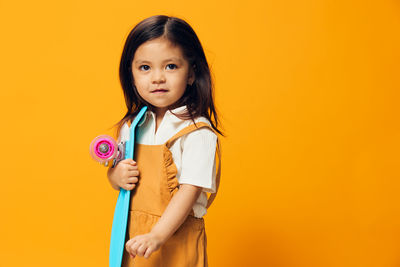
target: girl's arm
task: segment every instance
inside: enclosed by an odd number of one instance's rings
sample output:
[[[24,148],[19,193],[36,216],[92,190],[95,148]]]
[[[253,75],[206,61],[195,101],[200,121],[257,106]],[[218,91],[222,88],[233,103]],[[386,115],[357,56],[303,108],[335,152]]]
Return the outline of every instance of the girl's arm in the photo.
[[[179,189],[172,198],[158,222],[155,224],[150,233],[136,236],[128,241],[126,244],[126,248],[132,257],[139,256],[143,256],[147,258],[171,237],[185,220],[193,207],[203,188],[188,184],[181,184]]]
[[[160,238],[164,243],[181,225],[185,220],[192,209],[195,202],[198,198],[203,188],[188,184],[182,184],[177,192],[173,197],[169,203],[166,209],[158,222],[156,223],[151,232]]]

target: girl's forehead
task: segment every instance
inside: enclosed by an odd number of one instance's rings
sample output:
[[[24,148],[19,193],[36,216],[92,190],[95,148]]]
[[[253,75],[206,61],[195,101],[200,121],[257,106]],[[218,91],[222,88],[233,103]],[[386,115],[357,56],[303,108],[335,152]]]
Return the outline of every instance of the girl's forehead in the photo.
[[[183,59],[183,52],[180,46],[174,44],[166,38],[159,38],[150,40],[140,45],[137,49],[135,53],[134,60],[144,60],[144,58],[149,59],[153,58],[154,59],[168,58]]]

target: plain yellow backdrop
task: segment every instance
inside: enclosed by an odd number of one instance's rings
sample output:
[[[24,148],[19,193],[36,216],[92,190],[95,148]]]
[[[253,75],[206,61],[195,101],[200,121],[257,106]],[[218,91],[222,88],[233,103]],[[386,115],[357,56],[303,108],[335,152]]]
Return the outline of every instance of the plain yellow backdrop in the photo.
[[[1,63],[0,72],[1,156],[0,217],[0,266],[8,267],[87,266],[107,266],[109,242],[113,212],[118,192],[111,189],[106,177],[106,169],[90,159],[88,148],[91,140],[99,134],[114,134],[111,128],[124,114],[125,106],[118,76],[118,66],[125,38],[134,25],[148,16],[159,14],[178,16],[188,21],[196,31],[203,45],[215,79],[216,100],[227,137],[223,139],[221,188],[218,197],[205,216],[210,266],[337,267],[392,267],[400,265],[400,128],[399,119],[400,5],[398,1],[312,1],[181,1],[12,1],[0,0]]]

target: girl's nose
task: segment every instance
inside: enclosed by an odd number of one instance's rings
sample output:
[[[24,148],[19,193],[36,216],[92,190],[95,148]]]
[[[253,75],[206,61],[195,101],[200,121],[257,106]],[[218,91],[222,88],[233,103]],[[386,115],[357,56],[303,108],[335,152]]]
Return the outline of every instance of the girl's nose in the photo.
[[[157,71],[157,70],[153,72],[152,81],[154,83],[164,83],[165,81],[165,76],[163,71]]]

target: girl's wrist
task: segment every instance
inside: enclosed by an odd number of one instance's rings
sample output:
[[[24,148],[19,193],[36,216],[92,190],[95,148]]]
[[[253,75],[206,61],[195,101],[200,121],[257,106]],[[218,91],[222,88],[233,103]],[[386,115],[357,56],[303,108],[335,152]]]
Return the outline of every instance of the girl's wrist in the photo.
[[[151,234],[161,243],[159,244],[163,244],[167,241],[168,237],[168,236],[157,228],[157,224],[155,227],[154,226],[150,233]]]
[[[120,188],[114,179],[112,174],[113,170],[111,170],[111,167],[110,167],[107,173],[107,177],[109,181],[109,182],[113,189],[117,190],[121,189]]]

